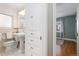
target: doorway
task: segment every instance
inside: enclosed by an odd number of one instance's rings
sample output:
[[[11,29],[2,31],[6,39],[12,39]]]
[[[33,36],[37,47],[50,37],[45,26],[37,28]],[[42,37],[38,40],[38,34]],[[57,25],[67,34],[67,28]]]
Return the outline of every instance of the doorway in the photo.
[[[77,11],[76,10],[77,4],[71,3],[73,4],[65,3],[63,4],[59,3],[61,4],[56,4],[56,11],[57,9],[56,14],[57,14],[56,17],[56,55],[59,56],[76,56],[77,54],[77,27],[76,14]]]

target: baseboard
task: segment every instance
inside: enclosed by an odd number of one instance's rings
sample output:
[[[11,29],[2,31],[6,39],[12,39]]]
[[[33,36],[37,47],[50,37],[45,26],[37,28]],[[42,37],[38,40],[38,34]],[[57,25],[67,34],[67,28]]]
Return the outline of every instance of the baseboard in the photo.
[[[77,42],[77,40],[73,39],[66,38],[62,38],[62,39],[72,41]]]

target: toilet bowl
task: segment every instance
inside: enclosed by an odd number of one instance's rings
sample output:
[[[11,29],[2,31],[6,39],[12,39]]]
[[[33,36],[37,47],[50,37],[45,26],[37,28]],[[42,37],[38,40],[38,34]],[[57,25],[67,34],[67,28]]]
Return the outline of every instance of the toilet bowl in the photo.
[[[6,47],[6,52],[10,52],[17,49],[17,45],[18,43],[16,41],[12,40],[10,41],[4,42],[4,46]]]

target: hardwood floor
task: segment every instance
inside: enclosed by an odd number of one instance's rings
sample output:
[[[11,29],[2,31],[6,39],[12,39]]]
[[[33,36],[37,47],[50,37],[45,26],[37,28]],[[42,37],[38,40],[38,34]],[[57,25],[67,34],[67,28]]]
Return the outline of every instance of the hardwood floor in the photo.
[[[57,56],[76,56],[77,54],[76,46],[77,46],[76,42],[64,40],[64,41],[63,45],[59,46],[60,49],[59,50],[58,48],[59,52],[57,52]]]

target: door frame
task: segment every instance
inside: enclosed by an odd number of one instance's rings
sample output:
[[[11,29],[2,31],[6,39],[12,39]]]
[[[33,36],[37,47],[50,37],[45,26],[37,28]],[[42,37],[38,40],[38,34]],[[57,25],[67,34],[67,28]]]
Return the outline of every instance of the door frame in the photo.
[[[56,3],[53,3],[53,56],[56,56]]]
[[[54,3],[49,3],[48,6],[48,56],[56,56],[56,4]]]

